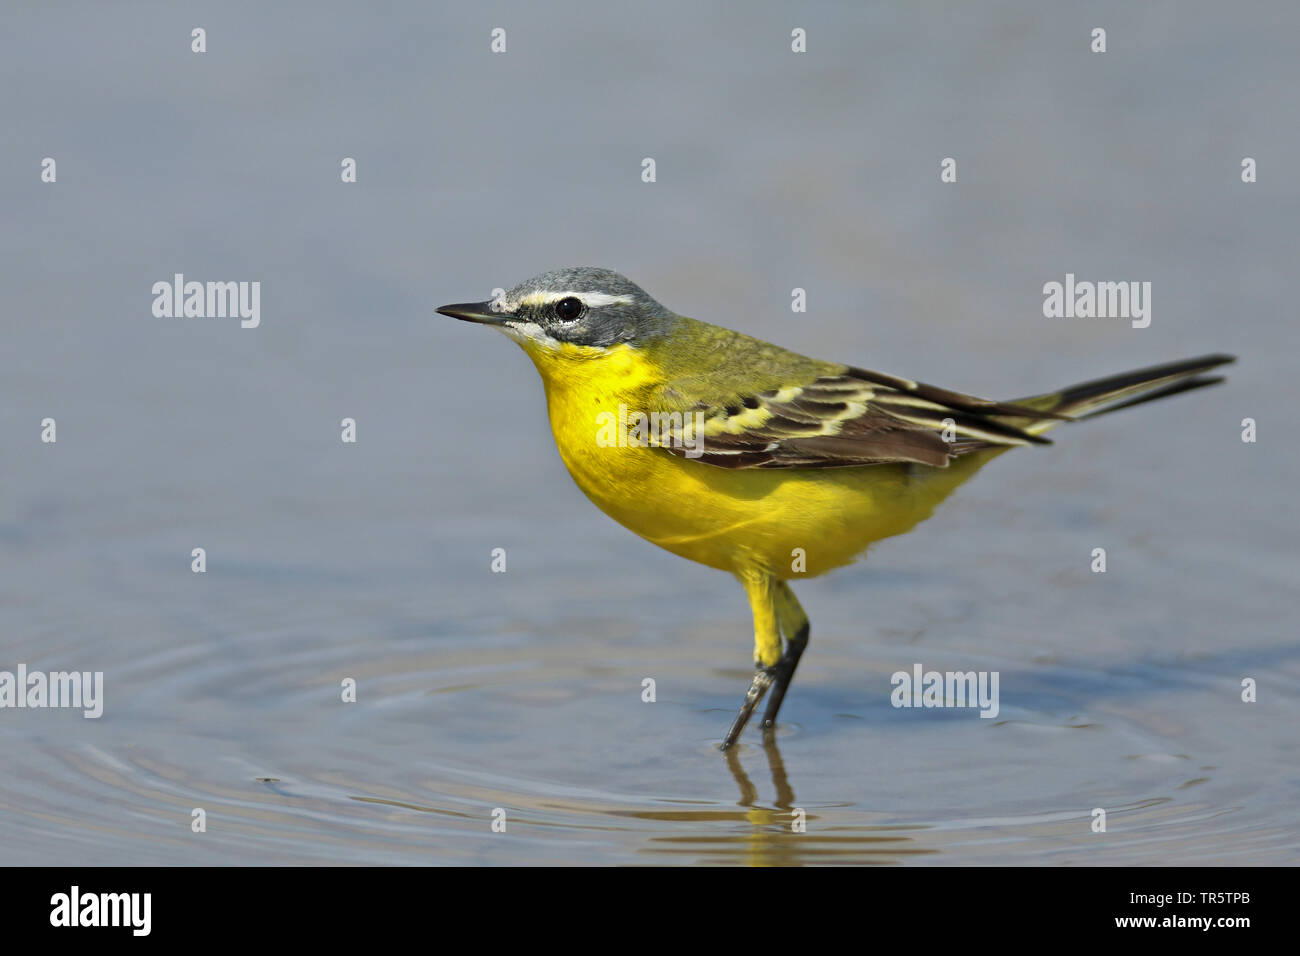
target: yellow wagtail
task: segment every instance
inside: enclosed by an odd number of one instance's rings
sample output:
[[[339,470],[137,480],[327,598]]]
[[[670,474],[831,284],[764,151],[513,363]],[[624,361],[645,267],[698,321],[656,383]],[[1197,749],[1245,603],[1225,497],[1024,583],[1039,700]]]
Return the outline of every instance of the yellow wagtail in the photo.
[[[771,687],[762,727],[771,728],[808,639],[809,621],[786,581],[814,576],[852,561],[874,542],[910,530],[987,461],[1014,446],[1051,443],[1041,434],[1058,424],[1220,382],[1203,372],[1234,360],[1218,354],[1134,371],[1019,400],[990,401],[881,373],[812,359],[737,332],[674,314],[624,277],[606,269],[581,267],[542,273],[489,302],[443,306],[441,314],[498,328],[523,346],[543,379],[552,431],[562,459],[579,488],[605,513],[644,538],[680,556],[735,574],[746,589],[754,620],[756,673],[721,747],[734,745],[755,707]]]

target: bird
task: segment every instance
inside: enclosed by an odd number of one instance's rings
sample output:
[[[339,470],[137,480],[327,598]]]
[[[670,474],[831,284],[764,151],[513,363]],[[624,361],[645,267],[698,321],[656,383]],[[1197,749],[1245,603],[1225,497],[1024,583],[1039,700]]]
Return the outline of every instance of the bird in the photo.
[[[676,555],[736,576],[746,592],[753,619],[755,671],[738,711],[719,747],[734,747],[756,707],[769,693],[761,727],[771,732],[809,639],[811,625],[789,582],[817,576],[855,561],[875,542],[910,531],[988,461],[1015,447],[1052,444],[1044,432],[1061,425],[1224,381],[1206,372],[1236,360],[1231,355],[1215,354],[1139,369],[1020,399],[994,401],[842,363],[813,359],[751,336],[672,312],[627,278],[609,269],[585,266],[542,272],[487,301],[441,306],[438,314],[499,329],[524,349],[542,378],[550,427],[561,458],[576,485],[598,508],[633,532]]]

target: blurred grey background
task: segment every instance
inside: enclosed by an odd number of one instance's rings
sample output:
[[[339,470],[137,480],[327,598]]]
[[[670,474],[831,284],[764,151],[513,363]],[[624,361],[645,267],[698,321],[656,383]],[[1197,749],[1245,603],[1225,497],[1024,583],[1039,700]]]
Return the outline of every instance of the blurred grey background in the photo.
[[[1166,844],[1101,861],[1163,862],[1294,854],[1295,660],[1294,365],[1300,7],[1279,3],[594,4],[10,4],[0,45],[4,292],[0,415],[0,667],[105,670],[106,716],[0,711],[0,862],[621,862],[655,837],[635,827],[608,835],[610,805],[684,799],[734,805],[735,783],[707,744],[722,731],[748,672],[749,618],[735,582],[651,548],[596,512],[569,481],[551,443],[540,385],[526,358],[504,338],[432,313],[555,267],[590,263],[620,270],[669,307],[809,353],[1001,399],[1210,350],[1239,354],[1229,385],[1061,433],[1055,447],[1001,459],[909,538],[881,545],[864,564],[801,588],[814,639],[783,716],[802,729],[783,749],[802,799],[859,809],[843,826],[1030,826],[988,858],[944,844],[942,860],[1056,861],[1077,824],[1039,814],[1097,805],[1097,781],[1117,781],[1114,803],[1141,807],[1207,775],[1226,789],[1170,808]],[[893,668],[998,657],[1009,729],[904,721],[879,702]],[[236,319],[154,318],[152,286],[179,271],[189,279],[261,281],[261,327],[244,331]],[[1042,317],[1042,285],[1065,277],[1152,282],[1153,323]],[[540,808],[565,793],[573,834],[482,844],[476,814],[496,801]],[[1111,729],[1107,737],[1007,744],[1015,726],[1072,727],[1082,721]],[[226,810],[197,852],[187,814],[200,804]],[[669,687],[651,719],[636,697],[651,665]],[[1235,700],[1244,675],[1274,683],[1254,712]],[[338,680],[360,677],[361,702],[338,705]],[[1112,552],[1105,580],[1085,570],[1094,546]],[[754,828],[743,816],[716,834],[723,848]],[[489,573],[491,548],[507,548],[509,573]],[[1205,831],[1229,805],[1247,822]],[[1259,420],[1259,443],[1239,442],[1242,418]],[[358,444],[339,442],[341,418],[357,419]],[[191,548],[207,548],[208,573],[190,573]],[[58,420],[58,444],[39,443],[44,417]],[[939,183],[942,158],[957,159],[958,183]],[[358,183],[340,183],[342,158],[357,159]],[[1241,183],[1242,157],[1257,159],[1259,182]],[[1092,28],[1106,28],[1108,52],[1090,53]],[[808,312],[790,312],[792,288],[807,289]],[[57,183],[40,182],[42,158],[57,160]],[[807,53],[790,51],[792,28],[807,30]],[[207,53],[191,53],[192,28],[206,29]],[[657,182],[641,182],[642,158],[656,159]],[[506,53],[489,51],[495,27],[506,30]]]

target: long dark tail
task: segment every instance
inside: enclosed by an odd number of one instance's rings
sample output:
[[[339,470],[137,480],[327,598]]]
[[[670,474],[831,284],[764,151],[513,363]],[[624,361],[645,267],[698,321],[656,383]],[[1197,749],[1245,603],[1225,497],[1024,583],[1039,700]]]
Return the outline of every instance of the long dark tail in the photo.
[[[1040,411],[1049,411],[1076,420],[1087,418],[1222,382],[1223,376],[1203,374],[1212,369],[1235,361],[1235,356],[1214,354],[1197,358],[1149,367],[1075,385],[1056,392],[1015,400],[1011,404],[1022,405]],[[1038,434],[1060,423],[1061,419],[1023,419],[1013,423],[1032,434]]]

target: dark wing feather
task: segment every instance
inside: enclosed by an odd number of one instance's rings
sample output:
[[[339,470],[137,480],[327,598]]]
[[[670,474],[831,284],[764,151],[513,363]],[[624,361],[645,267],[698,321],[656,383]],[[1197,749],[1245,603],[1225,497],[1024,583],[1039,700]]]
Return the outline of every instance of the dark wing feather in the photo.
[[[760,392],[724,407],[701,403],[688,411],[680,428],[664,431],[656,442],[673,454],[726,468],[828,468],[903,461],[945,468],[952,457],[980,449],[1011,445],[1050,444],[1049,440],[999,419],[1010,415],[1022,421],[1069,418],[1056,413],[982,399],[867,370],[847,367],[842,373],[814,378],[805,384]]]

